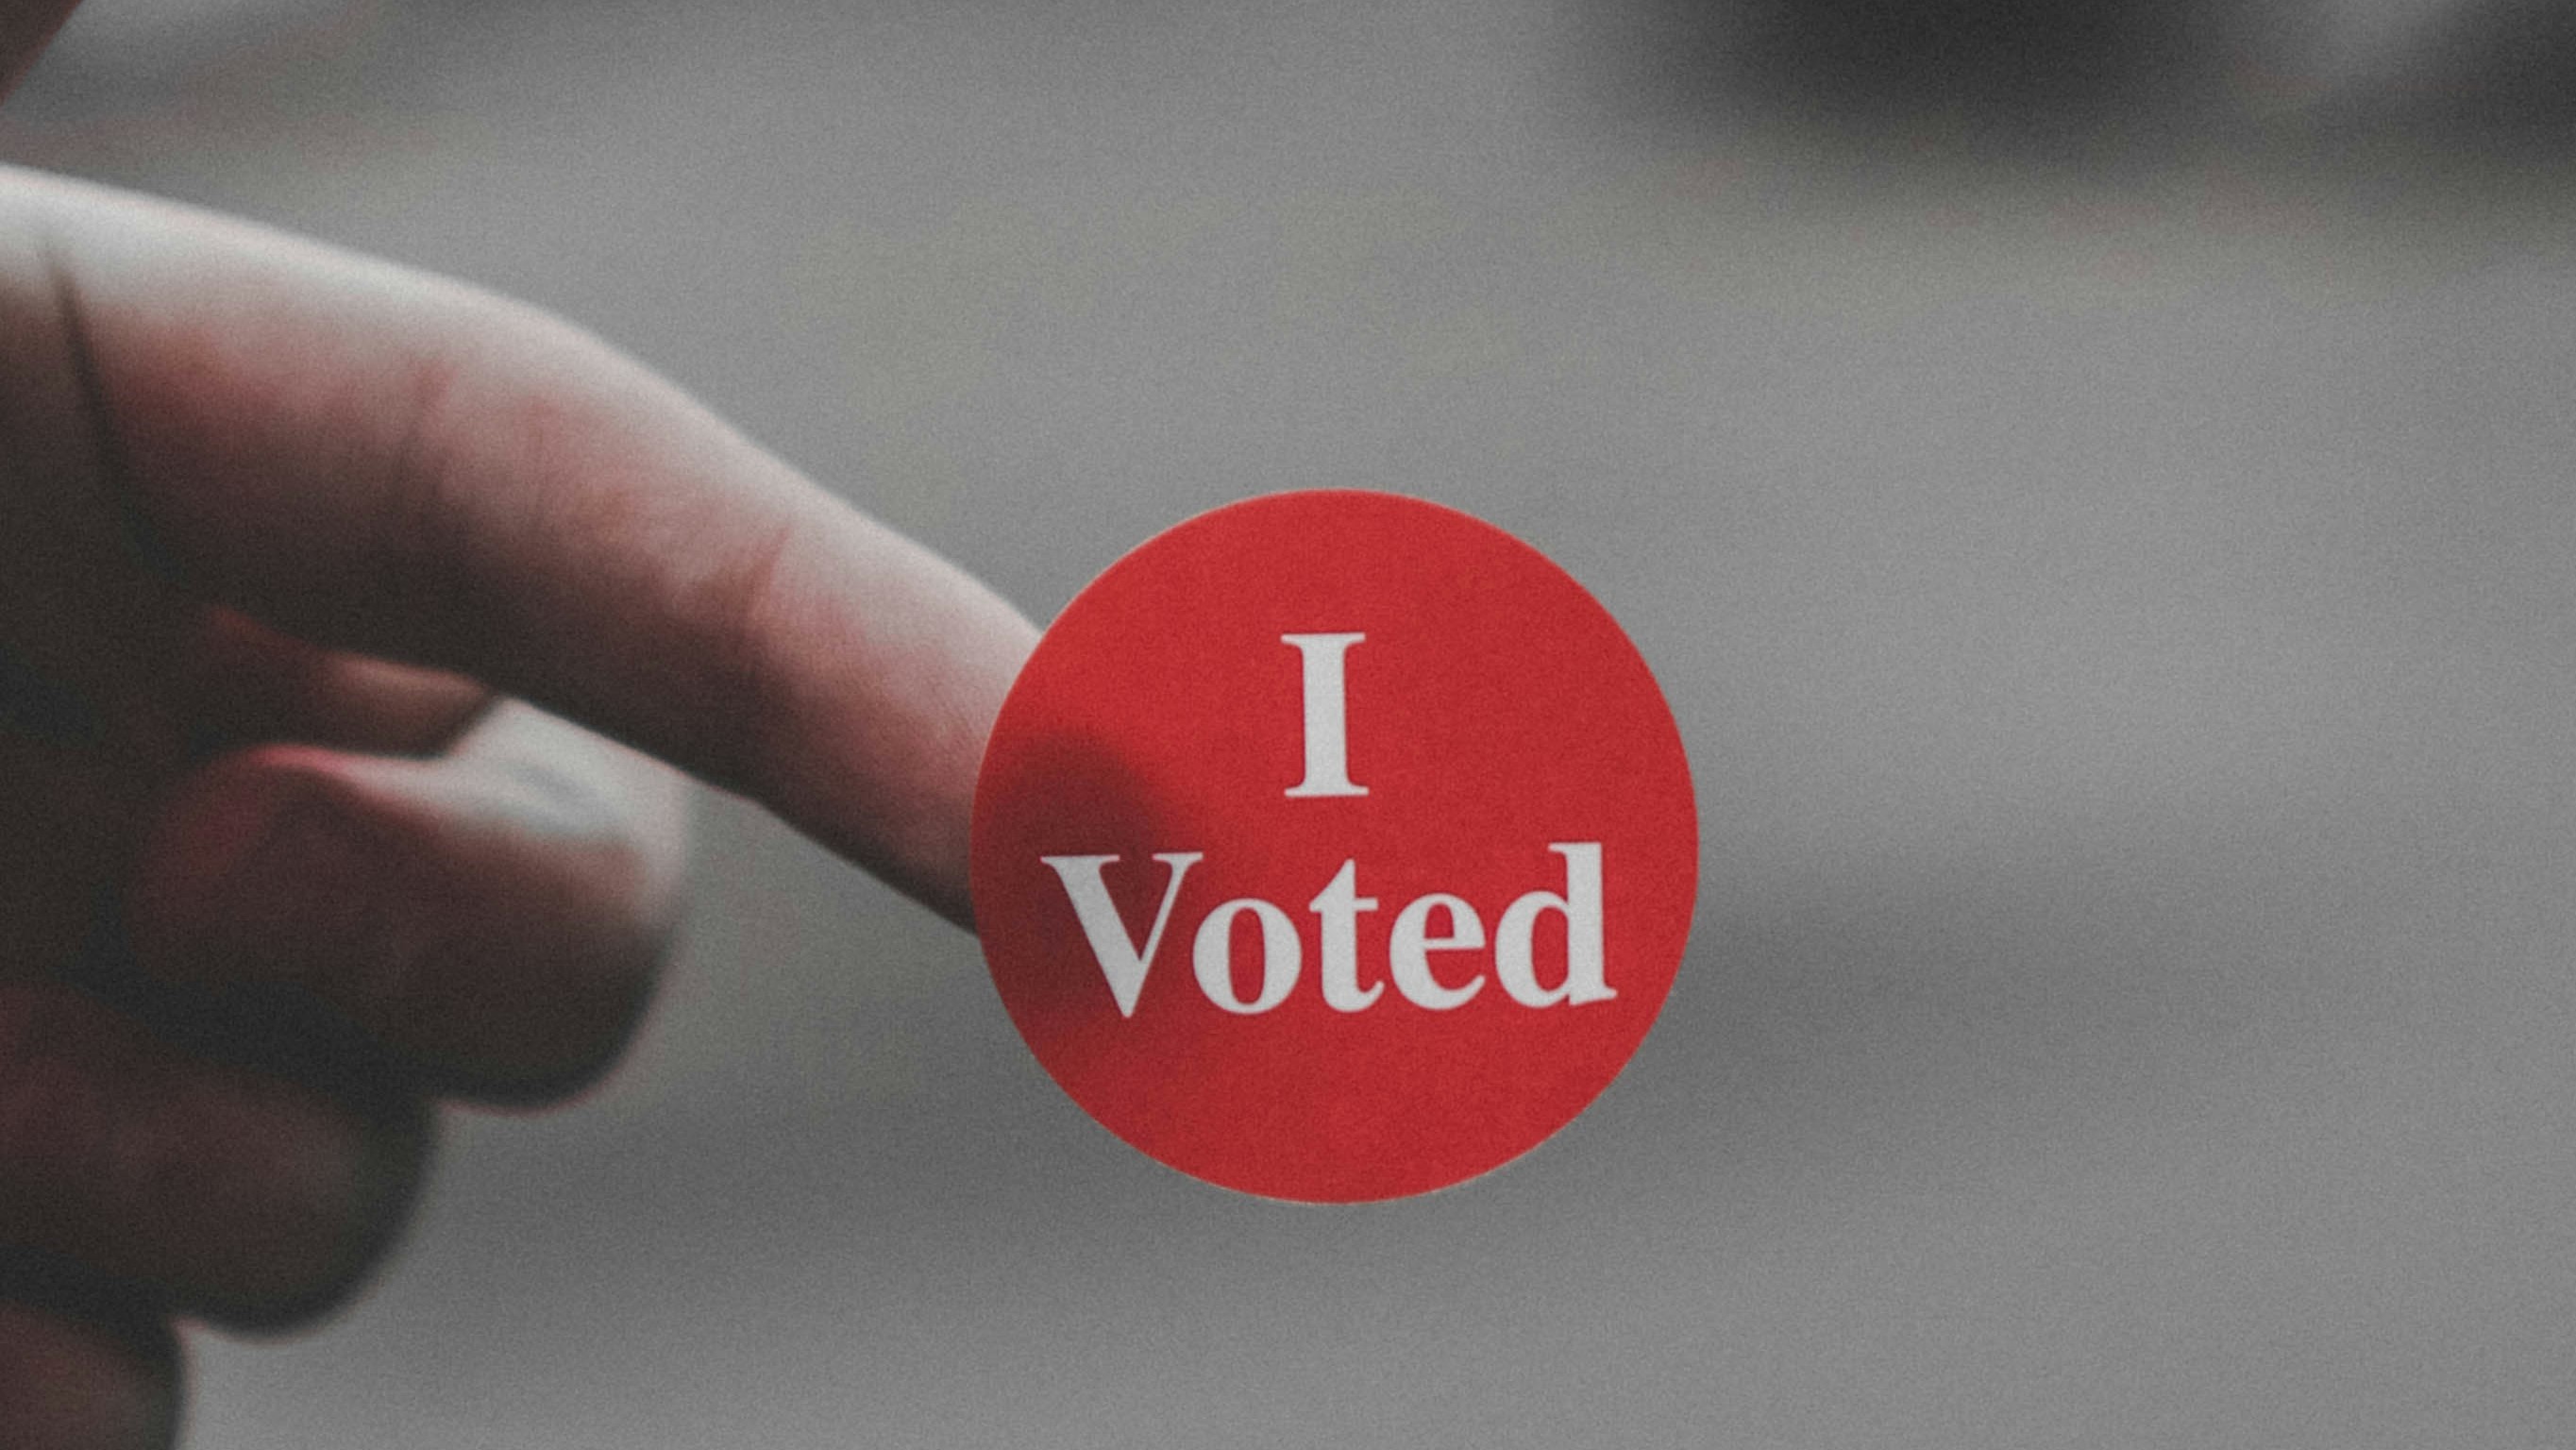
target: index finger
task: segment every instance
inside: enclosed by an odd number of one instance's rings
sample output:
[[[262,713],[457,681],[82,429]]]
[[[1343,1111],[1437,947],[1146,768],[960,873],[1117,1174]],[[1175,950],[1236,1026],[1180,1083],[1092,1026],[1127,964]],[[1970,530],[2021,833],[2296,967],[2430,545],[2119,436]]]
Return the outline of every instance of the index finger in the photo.
[[[1035,632],[1008,604],[959,569],[824,492],[645,368],[556,319],[464,286],[172,205],[24,172],[1,173],[0,288],[17,313],[50,319],[59,346],[0,350],[18,366],[59,366],[69,379],[0,379],[0,388],[43,383],[80,399],[89,436],[70,450],[130,512],[153,558],[191,592],[318,642],[469,673],[743,793],[961,923],[968,921],[966,832],[983,740]]]

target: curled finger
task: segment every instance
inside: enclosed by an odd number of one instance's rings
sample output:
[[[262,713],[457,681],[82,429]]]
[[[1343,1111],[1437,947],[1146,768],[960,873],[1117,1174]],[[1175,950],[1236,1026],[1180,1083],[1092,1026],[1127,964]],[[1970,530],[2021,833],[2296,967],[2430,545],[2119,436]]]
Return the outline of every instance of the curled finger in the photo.
[[[679,779],[641,756],[517,702],[498,706],[442,757],[427,760],[375,757],[291,744],[254,747],[209,764],[181,786],[146,842],[129,906],[136,961],[154,980],[220,999],[289,992],[345,1022],[432,1090],[507,1103],[554,1098],[590,1080],[614,1058],[640,1015],[673,924],[684,853]]]

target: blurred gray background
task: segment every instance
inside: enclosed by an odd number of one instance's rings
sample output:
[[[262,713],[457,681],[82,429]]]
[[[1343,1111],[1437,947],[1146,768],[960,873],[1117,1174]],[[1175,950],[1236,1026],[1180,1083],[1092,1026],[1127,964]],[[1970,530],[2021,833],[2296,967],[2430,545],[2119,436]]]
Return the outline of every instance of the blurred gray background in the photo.
[[[674,376],[798,465],[983,575],[1040,620],[1129,545],[1190,513],[1252,492],[1321,484],[1399,488],[1475,510],[1547,549],[1624,619],[1673,700],[1697,773],[1706,849],[1694,946],[1658,1030],[1594,1111],[1515,1167],[1432,1199],[1326,1211],[1235,1198],[1132,1154],[1063,1101],[1015,1038],[969,941],[735,801],[706,803],[696,919],[657,1016],[624,1071],[583,1105],[545,1117],[460,1117],[413,1238],[374,1292],[321,1333],[284,1344],[197,1342],[197,1450],[894,1446],[2567,1446],[2576,1436],[2576,261],[2567,26],[2557,7],[2467,4],[1548,0],[781,0],[697,6],[662,0],[94,0],[6,114],[0,154],[174,195],[470,278],[567,313]]]

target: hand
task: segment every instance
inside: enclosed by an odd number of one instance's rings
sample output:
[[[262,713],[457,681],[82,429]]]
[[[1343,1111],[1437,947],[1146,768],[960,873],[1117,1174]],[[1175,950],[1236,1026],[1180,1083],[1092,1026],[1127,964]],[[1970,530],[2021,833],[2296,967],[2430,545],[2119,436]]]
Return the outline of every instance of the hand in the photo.
[[[422,1167],[437,1098],[539,1103],[579,1087],[611,1061],[640,1013],[671,916],[682,853],[679,782],[649,754],[745,794],[963,924],[968,812],[984,734],[1034,633],[1009,607],[951,566],[847,509],[637,366],[562,324],[469,289],[156,202],[0,168],[0,1445],[36,1450],[168,1443],[177,1405],[176,1319],[270,1328],[307,1317],[344,1296],[395,1235]],[[0,83],[14,75],[67,4],[0,4]]]

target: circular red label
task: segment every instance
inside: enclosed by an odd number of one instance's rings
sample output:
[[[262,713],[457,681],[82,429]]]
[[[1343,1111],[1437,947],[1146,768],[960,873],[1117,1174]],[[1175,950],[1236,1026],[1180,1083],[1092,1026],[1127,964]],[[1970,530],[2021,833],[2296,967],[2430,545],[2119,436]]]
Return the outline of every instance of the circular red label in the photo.
[[[1589,1105],[1635,1052],[1662,1005],[1685,946],[1697,879],[1697,822],[1683,742],[1648,668],[1611,616],[1565,572],[1513,536],[1455,510],[1390,494],[1324,490],[1256,498],[1189,520],[1134,549],[1076,597],[1048,631],[1005,702],[982,766],[973,826],[972,886],[980,939],[1004,1005],[1031,1049],[1064,1090],[1107,1129],[1168,1166],[1232,1189],[1289,1200],[1351,1202],[1431,1192],[1527,1152]]]

